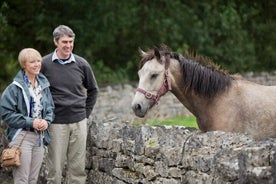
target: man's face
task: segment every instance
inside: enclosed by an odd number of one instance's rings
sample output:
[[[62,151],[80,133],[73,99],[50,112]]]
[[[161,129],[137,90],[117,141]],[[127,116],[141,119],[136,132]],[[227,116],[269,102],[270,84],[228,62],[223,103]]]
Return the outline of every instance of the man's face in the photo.
[[[57,41],[55,39],[54,42],[57,48],[57,55],[59,58],[60,59],[67,59],[69,58],[71,53],[72,53],[74,45],[74,38],[70,37],[68,35],[64,35],[60,37]]]

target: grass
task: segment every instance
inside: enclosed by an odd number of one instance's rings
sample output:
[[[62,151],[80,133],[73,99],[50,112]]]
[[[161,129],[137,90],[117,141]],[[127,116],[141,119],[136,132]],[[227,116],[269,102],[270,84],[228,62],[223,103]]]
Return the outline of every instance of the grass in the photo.
[[[198,130],[198,126],[196,122],[196,118],[193,116],[186,117],[182,116],[175,116],[177,117],[173,117],[167,118],[163,120],[154,120],[150,119],[143,123],[146,124],[147,124],[151,126],[162,125],[177,126],[181,126],[197,128]],[[137,126],[142,125],[137,123],[136,123]]]

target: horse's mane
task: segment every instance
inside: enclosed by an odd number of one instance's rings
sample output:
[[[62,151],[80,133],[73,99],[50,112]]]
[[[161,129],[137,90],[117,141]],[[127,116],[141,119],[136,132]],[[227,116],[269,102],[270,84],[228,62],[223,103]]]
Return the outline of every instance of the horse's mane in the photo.
[[[158,49],[161,56],[165,55],[170,57],[179,61],[182,68],[183,81],[186,91],[192,91],[196,94],[205,97],[212,97],[217,95],[224,91],[231,86],[232,81],[234,78],[225,70],[221,69],[219,65],[215,64],[210,58],[201,56],[193,51],[187,51],[182,55],[171,51],[167,45],[161,45]],[[154,59],[155,55],[154,49],[152,49],[143,54],[139,66],[141,69],[147,61]]]

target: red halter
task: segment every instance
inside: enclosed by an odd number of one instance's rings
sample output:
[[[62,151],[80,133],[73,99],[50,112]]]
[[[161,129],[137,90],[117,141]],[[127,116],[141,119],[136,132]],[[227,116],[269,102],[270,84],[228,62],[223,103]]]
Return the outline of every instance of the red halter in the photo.
[[[165,69],[164,80],[163,84],[158,91],[156,95],[153,94],[141,88],[138,88],[135,90],[145,95],[146,98],[149,99],[153,100],[155,104],[158,104],[158,102],[160,98],[161,95],[166,92],[171,90],[171,85],[170,80],[168,74],[169,61],[168,57],[162,56],[161,60],[165,63]]]

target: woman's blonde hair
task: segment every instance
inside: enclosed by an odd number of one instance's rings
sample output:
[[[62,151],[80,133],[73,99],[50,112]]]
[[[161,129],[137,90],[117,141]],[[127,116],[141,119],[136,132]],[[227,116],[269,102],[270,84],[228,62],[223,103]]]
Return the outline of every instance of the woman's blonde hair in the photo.
[[[24,67],[25,62],[29,59],[35,60],[39,60],[42,61],[42,57],[40,53],[36,50],[32,48],[25,48],[21,50],[18,56],[18,60],[21,67],[21,68],[25,68]]]

